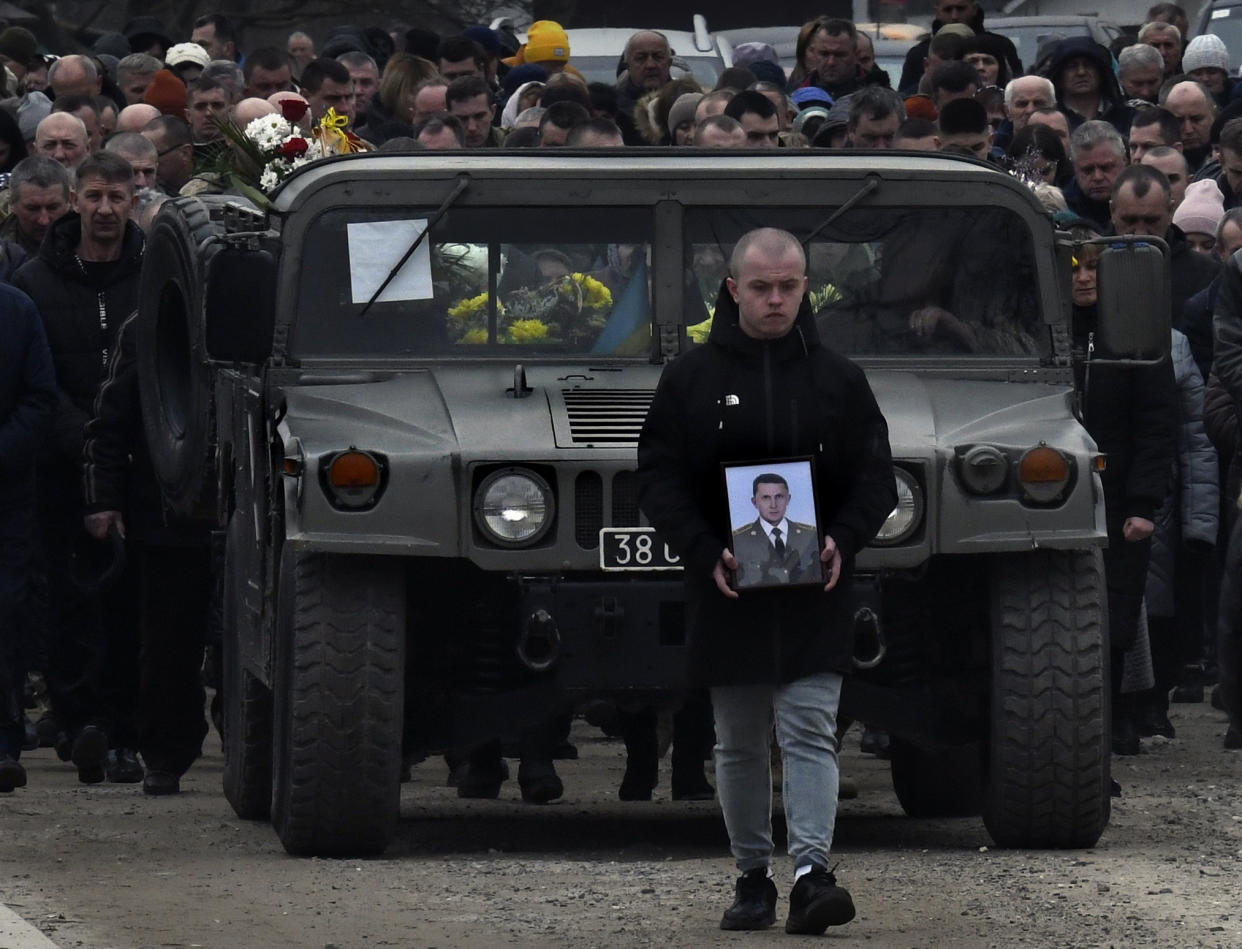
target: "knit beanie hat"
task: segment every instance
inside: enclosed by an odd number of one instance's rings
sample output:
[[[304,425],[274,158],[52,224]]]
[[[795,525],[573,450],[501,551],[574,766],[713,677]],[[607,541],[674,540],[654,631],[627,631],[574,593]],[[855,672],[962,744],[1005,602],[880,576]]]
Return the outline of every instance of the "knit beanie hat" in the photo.
[[[1224,215],[1223,195],[1216,181],[1209,178],[1190,183],[1187,188],[1184,199],[1174,214],[1173,223],[1185,233],[1200,233],[1214,236]]]
[[[25,68],[35,57],[38,50],[38,42],[34,34],[22,27],[14,26],[3,30],[0,34],[0,55],[21,64]]]
[[[162,69],[156,73],[144,96],[145,102],[158,108],[162,114],[184,119],[187,104],[185,83],[170,69]]]
[[[534,22],[528,32],[528,37],[525,47],[524,58],[527,63],[537,63],[551,61],[568,62],[570,58],[570,49],[568,36],[560,24],[549,20],[542,20]]]
[[[757,81],[770,82],[782,88],[786,86],[787,78],[784,71],[780,65],[774,62],[766,60],[760,60],[750,63],[747,67],[755,77]]]
[[[105,32],[96,39],[92,46],[92,51],[96,54],[102,54],[109,55],[118,60],[131,54],[130,41],[122,34],[118,32]]]
[[[779,65],[779,58],[774,47],[770,44],[761,42],[745,42],[736,46],[733,51],[733,65],[748,67],[753,63],[765,61]]]
[[[39,122],[51,113],[52,104],[49,98],[41,91],[30,91],[23,96],[17,107],[17,119],[19,128],[24,140],[29,141],[34,139]]]
[[[1185,49],[1182,68],[1185,73],[1204,68],[1218,68],[1229,74],[1230,70],[1230,58],[1225,44],[1217,35],[1208,33],[1198,36],[1191,40]]]
[[[697,106],[703,97],[702,93],[687,92],[680,95],[675,101],[668,114],[668,130],[670,135],[674,135],[678,126],[684,122],[693,120]]]

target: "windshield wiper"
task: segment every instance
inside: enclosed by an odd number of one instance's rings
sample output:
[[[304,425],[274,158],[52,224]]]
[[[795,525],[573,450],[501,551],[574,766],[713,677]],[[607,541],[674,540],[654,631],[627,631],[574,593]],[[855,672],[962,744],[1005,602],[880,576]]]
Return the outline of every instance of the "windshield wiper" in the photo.
[[[850,210],[861,201],[880,187],[881,177],[875,173],[869,173],[865,182],[857,192],[842,204],[828,217],[819,225],[802,241],[804,250],[809,250],[812,240],[839,218]]]
[[[470,179],[466,174],[460,174],[456,186],[428,221],[427,225],[418,235],[372,295],[360,313],[360,317],[364,317],[371,307],[401,270],[420,245],[468,186]]]

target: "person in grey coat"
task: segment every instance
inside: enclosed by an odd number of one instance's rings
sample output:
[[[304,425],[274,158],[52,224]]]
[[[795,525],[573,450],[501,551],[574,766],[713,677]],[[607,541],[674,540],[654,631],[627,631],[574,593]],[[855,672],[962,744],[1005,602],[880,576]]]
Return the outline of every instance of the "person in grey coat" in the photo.
[[[1196,630],[1203,624],[1200,605],[1195,599],[1198,579],[1206,565],[1204,559],[1216,543],[1219,515],[1219,469],[1216,451],[1203,426],[1205,386],[1186,335],[1172,330],[1172,359],[1178,395],[1177,449],[1169,491],[1157,514],[1145,592],[1155,685],[1139,699],[1139,734],[1174,737],[1174,728],[1168,717],[1169,695],[1184,660],[1179,624],[1193,624]]]

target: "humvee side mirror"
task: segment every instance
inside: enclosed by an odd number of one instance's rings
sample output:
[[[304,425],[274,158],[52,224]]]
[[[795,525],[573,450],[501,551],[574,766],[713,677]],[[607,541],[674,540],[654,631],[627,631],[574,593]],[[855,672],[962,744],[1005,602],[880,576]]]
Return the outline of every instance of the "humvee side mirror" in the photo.
[[[276,264],[273,254],[267,250],[246,247],[226,246],[215,253],[208,262],[204,300],[205,343],[209,358],[214,361],[255,364],[265,362],[271,354],[274,333]]]
[[[1097,318],[1095,359],[1112,362],[1155,363],[1166,357],[1171,350],[1171,292],[1167,245],[1161,239],[1144,236],[1126,235],[1092,242],[1103,246],[1097,269]]]

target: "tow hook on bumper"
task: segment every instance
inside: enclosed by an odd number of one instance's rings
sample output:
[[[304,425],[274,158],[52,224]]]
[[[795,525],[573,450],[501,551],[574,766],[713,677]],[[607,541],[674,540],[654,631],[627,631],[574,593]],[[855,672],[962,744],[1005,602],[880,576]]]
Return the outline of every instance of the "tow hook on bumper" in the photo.
[[[547,610],[540,608],[534,610],[525,621],[516,646],[517,657],[530,671],[543,672],[550,668],[556,661],[560,655],[561,638],[559,628],[555,620]]]
[[[887,646],[883,628],[878,614],[870,606],[862,606],[854,613],[854,655],[852,661],[855,668],[865,670],[874,668],[882,662],[887,652]]]

